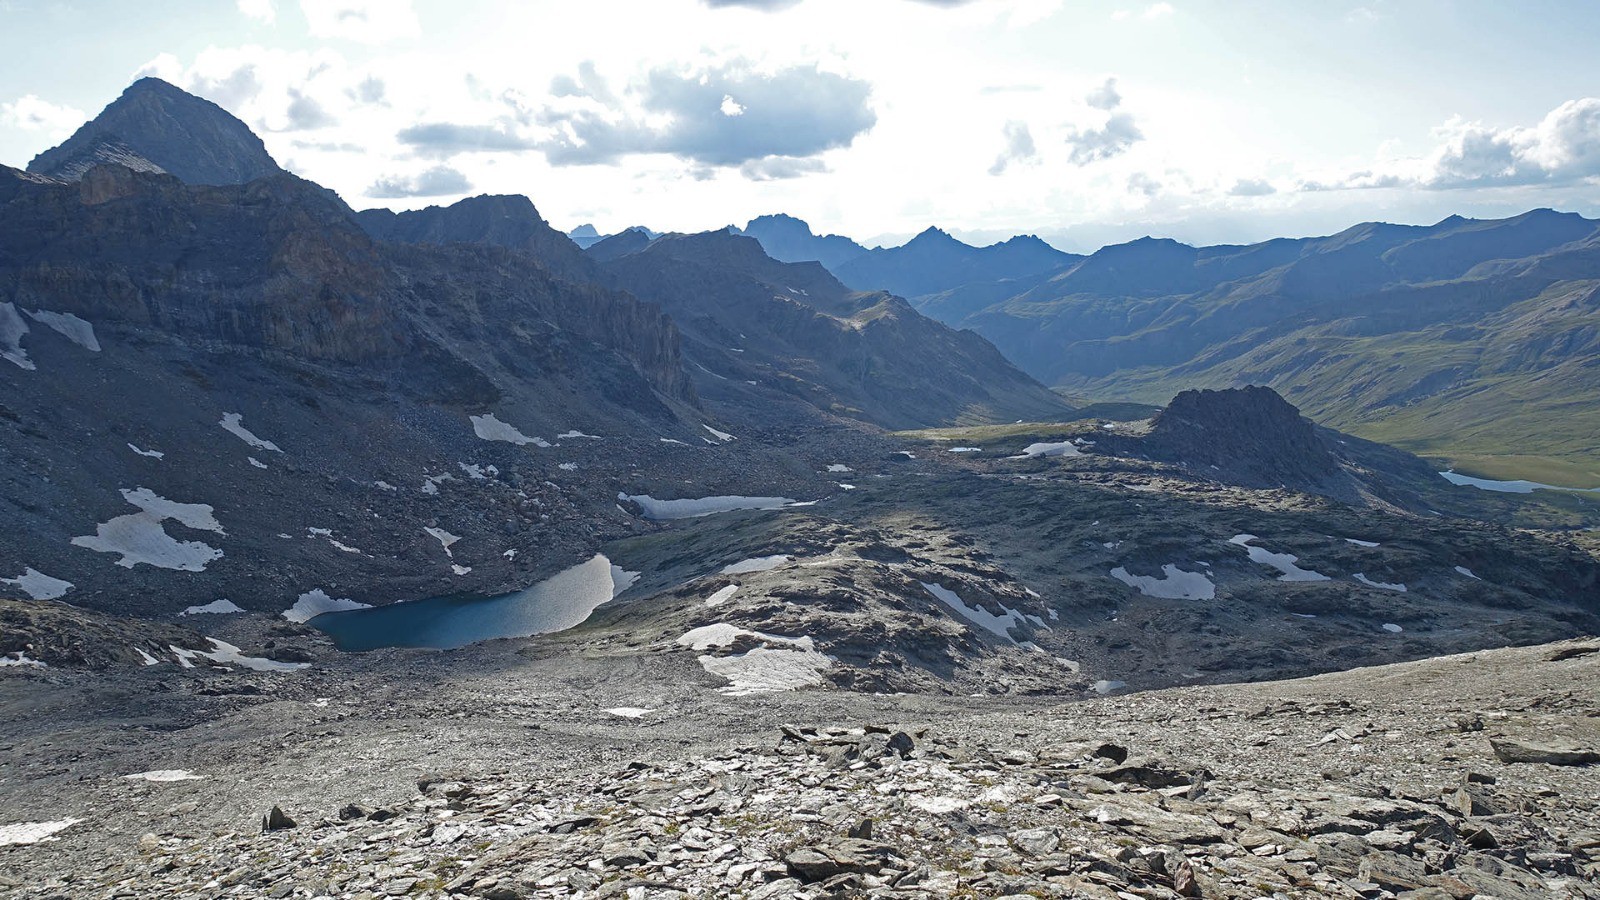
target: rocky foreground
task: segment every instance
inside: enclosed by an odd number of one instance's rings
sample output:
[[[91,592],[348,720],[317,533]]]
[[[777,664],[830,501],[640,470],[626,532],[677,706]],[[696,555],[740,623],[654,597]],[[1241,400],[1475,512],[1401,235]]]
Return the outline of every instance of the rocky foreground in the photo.
[[[15,838],[17,812],[84,817],[46,841],[0,847],[0,894],[10,897],[416,897],[420,898],[645,897],[1600,897],[1600,752],[1600,642],[1589,640],[1471,654],[1274,683],[1196,687],[1083,702],[872,696],[819,692],[731,697],[662,669],[662,660],[606,661],[605,676],[581,674],[563,657],[505,653],[491,671],[443,688],[439,670],[413,665],[413,690],[364,688],[358,671],[344,695],[310,699],[299,676],[245,675],[262,697],[190,715],[185,724],[131,741],[128,721],[28,726],[15,714],[59,700],[97,706],[113,689],[8,675],[4,823]],[[186,756],[200,770],[119,774],[131,761]],[[251,694],[228,676],[207,693]]]

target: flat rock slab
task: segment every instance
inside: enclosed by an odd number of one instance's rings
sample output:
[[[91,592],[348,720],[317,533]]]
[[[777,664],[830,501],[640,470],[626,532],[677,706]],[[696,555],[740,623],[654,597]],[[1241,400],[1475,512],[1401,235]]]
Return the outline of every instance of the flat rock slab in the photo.
[[[1522,763],[1540,763],[1563,766],[1580,766],[1600,763],[1600,752],[1571,743],[1557,740],[1540,740],[1501,738],[1490,738],[1490,744],[1496,756],[1501,762],[1509,764]]]

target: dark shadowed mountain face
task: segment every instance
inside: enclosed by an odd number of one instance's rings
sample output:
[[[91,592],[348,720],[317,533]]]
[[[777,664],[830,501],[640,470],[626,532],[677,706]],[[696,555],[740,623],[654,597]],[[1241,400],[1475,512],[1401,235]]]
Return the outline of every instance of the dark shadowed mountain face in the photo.
[[[527,197],[518,195],[484,195],[465,199],[447,207],[431,206],[425,209],[398,213],[382,208],[365,210],[357,214],[357,220],[368,233],[379,240],[403,243],[440,245],[455,243],[491,245],[526,252],[546,265],[552,273],[570,280],[592,280],[595,268],[572,240],[547,224]]]
[[[758,217],[747,224],[741,233],[757,240],[768,255],[784,262],[819,262],[831,271],[836,271],[840,265],[869,252],[866,248],[846,237],[836,235],[816,236],[807,223],[794,217],[779,214]]]
[[[885,294],[852,292],[816,263],[783,263],[769,257],[756,241],[726,231],[693,235],[668,235],[651,242],[618,236],[591,248],[620,286],[663,307],[686,337],[685,352],[701,396],[771,415],[784,407],[769,399],[775,395],[833,414],[893,428],[1061,417],[1071,411],[1064,402],[1010,365],[993,347],[973,333],[956,331],[922,316],[903,301]]]
[[[238,184],[282,172],[259,138],[242,122],[212,102],[194,96],[156,78],[144,78],[135,82],[115,101],[62,144],[35,157],[26,171],[65,180],[76,180],[95,165],[112,161],[137,170],[167,172],[190,184],[215,185]]]
[[[1508,220],[1476,221],[1453,217],[1429,227],[1364,224],[1330,237],[1204,248],[1148,239],[1104,249],[1069,268],[1016,284],[975,284],[918,300],[919,308],[944,321],[977,330],[1043,382],[1100,397],[1159,402],[1190,385],[1271,384],[1320,421],[1403,446],[1466,460],[1527,456],[1597,472],[1600,459],[1588,437],[1600,429],[1600,381],[1591,374],[1600,362],[1600,318],[1595,299],[1600,280],[1600,223],[1540,209]]]

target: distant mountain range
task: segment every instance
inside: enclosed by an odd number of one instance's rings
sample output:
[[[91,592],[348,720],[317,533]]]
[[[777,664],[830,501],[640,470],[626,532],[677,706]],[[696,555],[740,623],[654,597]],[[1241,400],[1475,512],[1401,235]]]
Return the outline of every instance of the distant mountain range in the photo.
[[[1600,222],[1544,209],[1502,220],[1450,218],[1428,227],[1366,223],[1328,237],[1274,240],[1252,245],[1195,248],[1170,240],[1148,238],[1104,248],[1085,258],[1057,252],[1028,237],[977,249],[932,229],[900,248],[844,254],[847,238],[816,238],[804,222],[779,215],[757,219],[746,231],[789,259],[821,259],[851,287],[895,291],[933,318],[983,334],[1030,375],[1074,395],[1162,404],[1183,388],[1271,384],[1318,421],[1494,474],[1593,486],[1600,476],[1600,242]]]

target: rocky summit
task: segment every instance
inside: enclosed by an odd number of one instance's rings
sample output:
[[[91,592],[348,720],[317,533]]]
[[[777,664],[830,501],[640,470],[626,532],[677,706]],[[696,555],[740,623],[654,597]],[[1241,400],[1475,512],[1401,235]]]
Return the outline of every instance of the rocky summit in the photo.
[[[1600,494],[1580,485],[1595,289],[1593,221],[1555,214],[1200,250],[1159,238],[1070,255],[1031,235],[979,246],[932,227],[900,247],[870,248],[783,214],[699,234],[552,222],[630,223],[595,186],[642,156],[677,160],[632,180],[672,185],[672,204],[710,195],[806,196],[798,182],[853,170],[851,143],[905,108],[829,65],[660,68],[624,84],[587,62],[550,80],[549,97],[427,67],[437,5],[224,3],[262,36],[306,32],[352,50],[206,49],[192,67],[164,54],[93,120],[34,94],[0,103],[0,133],[72,134],[22,168],[0,170],[0,897],[21,900],[388,900],[971,898],[1448,900],[1600,897]],[[1101,124],[1049,136],[1011,120],[991,180],[1027,169],[1067,178],[1145,141],[1112,78],[1085,100]],[[1546,425],[1517,478],[1457,464],[1461,445],[1433,443],[1441,414],[1519,395],[1545,409],[1561,388],[1574,418]],[[1019,45],[1056,14],[920,2],[892,15],[960,17],[975,34],[998,20]],[[811,15],[808,4],[703,2],[652,16],[789,25]],[[387,123],[425,80],[439,92],[428,115],[351,142],[342,116]],[[1186,14],[1158,3],[1118,27],[1176,27]],[[527,171],[563,177],[536,201],[506,184]],[[343,195],[301,174],[372,169]],[[901,211],[961,206],[936,180]],[[1541,125],[1500,142],[1517,149],[1560,129]],[[1518,173],[1550,189],[1583,173]],[[1228,197],[1266,197],[1272,185],[1240,182]],[[396,78],[392,45],[421,78]],[[680,222],[730,221],[696,207]],[[1118,176],[1145,198],[1162,185]],[[566,11],[560,41],[590,10]]]

